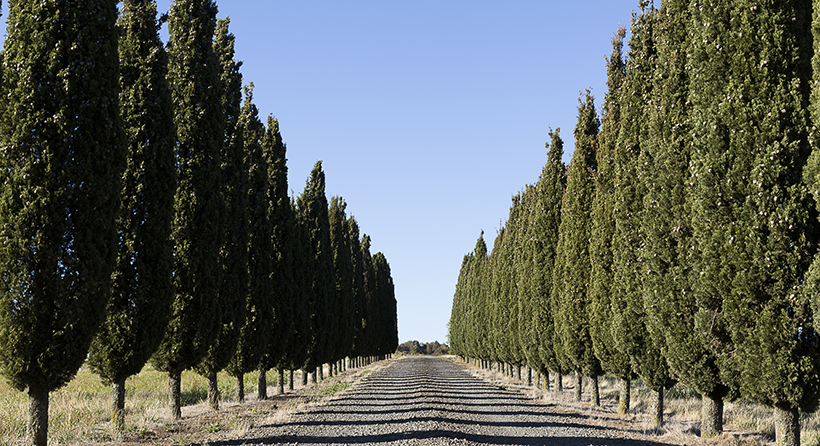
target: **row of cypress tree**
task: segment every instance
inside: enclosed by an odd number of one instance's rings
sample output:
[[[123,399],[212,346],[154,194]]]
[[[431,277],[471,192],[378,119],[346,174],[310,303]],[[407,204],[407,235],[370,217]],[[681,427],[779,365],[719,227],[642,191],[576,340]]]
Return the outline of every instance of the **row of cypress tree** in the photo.
[[[474,251],[464,257],[453,303],[449,334],[452,350],[466,357],[522,365],[561,376],[571,371],[592,378],[593,402],[597,402],[597,376],[607,372],[623,380],[619,411],[628,412],[630,380],[639,377],[657,396],[653,417],[658,424],[663,423],[663,391],[679,381],[702,396],[702,437],[721,433],[723,401],[742,397],[774,408],[777,443],[800,445],[799,413],[817,409],[820,386],[820,338],[812,320],[820,298],[820,261],[817,256],[820,159],[815,134],[820,117],[820,2],[804,0],[775,2],[663,0],[657,9],[643,1],[633,19],[627,55],[623,56],[624,29],[617,30],[607,65],[607,90],[599,120],[590,91],[582,94],[575,131],[575,149],[569,167],[561,162],[563,147],[558,131],[551,133],[548,160],[537,183],[515,196],[506,225],[500,229],[490,254],[481,234]]]
[[[302,194],[296,200],[288,196],[286,150],[275,118],[262,122],[252,101],[252,85],[243,86],[228,20],[216,20],[217,8],[213,0],[176,0],[168,15],[158,19],[155,1],[135,0],[95,0],[84,2],[13,2],[9,5],[7,36],[3,50],[0,122],[0,373],[18,389],[29,393],[31,444],[47,444],[48,393],[68,383],[84,362],[113,387],[113,427],[122,429],[126,378],[139,372],[148,361],[170,376],[173,417],[180,418],[180,372],[192,368],[209,379],[209,400],[218,408],[217,372],[226,369],[241,386],[243,374],[253,370],[313,370],[325,363],[335,364],[344,358],[385,355],[398,345],[395,296],[390,268],[383,254],[370,255],[370,237],[362,235],[340,196],[327,201],[321,161],[316,164]],[[167,20],[170,39],[164,47],[158,33],[163,20]]]

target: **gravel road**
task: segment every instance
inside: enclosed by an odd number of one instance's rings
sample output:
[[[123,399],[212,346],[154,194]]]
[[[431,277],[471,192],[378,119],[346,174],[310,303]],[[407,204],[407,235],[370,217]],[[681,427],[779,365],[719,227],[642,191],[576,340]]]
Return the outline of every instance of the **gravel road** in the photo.
[[[327,445],[485,445],[564,445],[575,446],[598,445],[647,445],[662,444],[659,440],[626,427],[606,426],[581,414],[565,412],[547,403],[534,401],[517,392],[502,389],[480,380],[463,370],[461,365],[445,359],[421,356],[405,358],[364,378],[358,385],[336,396],[323,405],[311,408],[303,413],[295,413],[285,422],[262,426],[247,433],[243,439],[214,443],[210,445],[270,445],[274,444]]]

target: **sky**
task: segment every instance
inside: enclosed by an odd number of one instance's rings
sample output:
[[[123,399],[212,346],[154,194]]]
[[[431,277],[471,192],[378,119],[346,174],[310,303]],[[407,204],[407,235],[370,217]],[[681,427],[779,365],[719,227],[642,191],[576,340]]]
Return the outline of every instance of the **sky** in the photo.
[[[638,0],[583,1],[521,0],[320,1],[316,0],[281,1],[217,0],[220,18],[231,17],[230,30],[236,37],[236,59],[241,61],[244,82],[254,82],[254,100],[263,119],[271,113],[278,119],[287,150],[291,194],[301,194],[314,163],[321,160],[326,177],[326,197],[343,196],[362,231],[372,237],[371,253],[383,252],[390,264],[398,306],[399,341],[445,342],[454,292],[463,256],[473,249],[482,229],[489,247],[508,216],[512,196],[538,179],[545,162],[549,128],[560,128],[565,144],[565,163],[570,161],[580,91],[590,87],[599,109],[606,90],[606,62],[617,26],[629,27]],[[158,0],[159,11],[168,11],[171,0]]]
[[[372,238],[371,253],[383,252],[390,264],[398,306],[399,341],[445,342],[453,297],[463,256],[472,250],[482,230],[489,247],[508,216],[511,198],[527,184],[535,183],[546,161],[546,148],[550,129],[560,128],[565,149],[564,162],[570,162],[579,94],[590,87],[599,110],[606,90],[606,58],[611,52],[611,40],[618,26],[628,27],[639,0],[548,1],[422,0],[411,1],[217,0],[220,19],[229,16],[245,83],[254,82],[254,101],[264,122],[267,115],[276,116],[288,151],[289,185],[293,195],[301,194],[314,163],[321,160],[326,177],[327,197],[342,196],[364,232]],[[172,0],[157,0],[158,10],[167,12]]]

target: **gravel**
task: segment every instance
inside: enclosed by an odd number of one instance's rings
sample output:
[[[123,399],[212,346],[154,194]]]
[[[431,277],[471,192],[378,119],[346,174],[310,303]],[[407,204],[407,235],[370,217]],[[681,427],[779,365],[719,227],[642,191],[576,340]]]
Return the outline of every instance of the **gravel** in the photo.
[[[663,444],[661,439],[646,435],[626,425],[609,425],[582,413],[572,413],[547,403],[531,399],[518,392],[504,389],[480,380],[464,370],[467,366],[437,357],[415,356],[396,361],[391,365],[367,376],[354,387],[335,395],[323,404],[292,415],[284,422],[261,426],[246,433],[242,439],[213,443],[209,445],[271,445],[275,444],[326,445],[485,445],[543,445],[550,444],[576,446],[595,445],[642,445]]]

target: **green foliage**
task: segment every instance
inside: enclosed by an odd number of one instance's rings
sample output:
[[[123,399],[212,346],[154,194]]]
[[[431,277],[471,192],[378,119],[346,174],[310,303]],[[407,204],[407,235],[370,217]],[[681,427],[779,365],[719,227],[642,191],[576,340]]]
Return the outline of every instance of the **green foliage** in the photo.
[[[271,326],[273,319],[271,275],[273,271],[273,248],[272,227],[269,212],[272,207],[270,203],[270,187],[268,173],[269,165],[263,145],[265,127],[258,116],[258,111],[253,101],[252,91],[253,83],[244,88],[244,99],[239,118],[239,125],[242,130],[244,148],[247,158],[245,164],[248,174],[248,186],[246,192],[248,222],[247,227],[247,299],[245,303],[245,319],[240,329],[235,353],[227,368],[233,376],[239,376],[257,369],[268,348],[272,333]]]
[[[575,130],[576,146],[567,176],[567,186],[562,205],[561,223],[559,229],[559,244],[553,284],[558,303],[555,335],[560,341],[560,356],[567,366],[586,376],[595,376],[601,373],[600,363],[594,354],[590,330],[590,307],[589,286],[591,265],[590,250],[592,204],[595,193],[594,175],[597,169],[597,158],[598,135],[600,124],[595,109],[592,95],[587,90],[583,100],[579,99],[578,120]]]
[[[715,23],[715,27],[700,26],[692,30],[704,40],[722,39],[722,45],[696,44],[692,51],[698,79],[692,94],[695,142],[700,148],[692,157],[693,172],[692,217],[697,258],[695,292],[701,310],[694,321],[718,360],[723,384],[739,387],[741,395],[778,408],[813,410],[817,405],[818,339],[813,333],[811,309],[799,289],[816,247],[817,217],[800,175],[810,152],[807,137],[809,125],[808,108],[811,54],[810,27],[811,8],[808,2],[785,1],[753,9],[740,0],[723,8],[693,12],[694,22]],[[767,29],[766,33],[755,36],[755,30]]]
[[[350,244],[348,221],[346,214],[346,202],[340,197],[331,197],[329,212],[329,224],[334,265],[336,294],[338,299],[338,303],[335,308],[334,314],[336,318],[338,330],[334,339],[332,360],[335,361],[344,358],[352,353],[355,333],[355,318],[356,320],[354,297],[355,299],[354,288],[356,284],[352,250]]]
[[[603,107],[604,112],[596,157],[597,167],[595,178],[595,193],[592,206],[592,229],[590,243],[590,260],[591,264],[589,292],[590,312],[590,335],[594,351],[604,370],[614,374],[622,379],[630,379],[633,373],[629,356],[618,350],[616,340],[613,335],[613,306],[611,301],[613,274],[613,248],[612,243],[615,231],[615,165],[617,140],[621,124],[621,96],[625,73],[622,51],[625,28],[619,28],[612,40],[613,50],[607,64],[607,82],[608,88]]]
[[[177,174],[174,165],[174,140],[173,110],[167,79],[167,56],[159,37],[156,6],[151,1],[125,1],[119,20],[120,100],[128,153],[125,171],[122,177],[122,203],[117,222],[120,235],[116,268],[112,276],[112,293],[106,320],[91,346],[88,361],[91,368],[107,383],[122,382],[128,377],[139,372],[158,346],[170,316],[170,304],[173,298],[172,275],[172,246],[169,241]]]
[[[437,341],[435,341],[428,343],[421,343],[417,340],[413,340],[402,343],[398,347],[396,353],[414,355],[446,355],[450,354],[450,349],[447,344],[442,344]]]
[[[218,20],[214,42],[214,51],[220,67],[220,80],[225,127],[224,143],[220,149],[221,175],[221,195],[225,211],[222,245],[219,251],[219,264],[221,268],[220,286],[216,305],[221,318],[219,332],[204,358],[196,367],[197,372],[214,380],[217,373],[226,367],[235,353],[240,335],[240,329],[244,326],[249,289],[248,262],[249,256],[249,177],[246,146],[244,140],[244,128],[241,123],[242,76],[239,71],[240,64],[234,60],[234,35],[228,32],[229,20]]]
[[[171,7],[168,23],[169,82],[172,87],[177,135],[178,186],[175,198],[175,213],[171,239],[174,243],[174,275],[175,299],[172,305],[173,315],[163,341],[151,361],[157,368],[174,375],[199,363],[218,334],[222,325],[218,297],[220,287],[221,267],[219,252],[223,244],[225,209],[221,194],[220,156],[225,139],[225,122],[221,107],[222,102],[221,85],[219,64],[213,50],[213,45],[217,8],[211,0],[178,0]]]
[[[3,142],[0,175],[3,187],[0,191],[0,365],[3,374],[17,389],[45,395],[69,382],[87,356],[88,348],[104,318],[111,291],[111,274],[117,259],[117,224],[126,144],[119,111],[119,79],[116,20],[118,2],[97,0],[81,3],[61,3],[19,2],[9,5],[9,21],[3,55],[3,101],[0,120],[0,134]]]
[[[305,369],[310,370],[333,359],[333,338],[337,329],[334,313],[337,301],[333,255],[330,237],[328,202],[325,193],[325,177],[320,160],[315,165],[303,192],[297,200],[298,219],[307,235],[305,248],[309,267],[305,270],[308,276],[306,293],[308,302],[307,307],[311,312],[311,323],[312,329]]]

